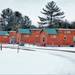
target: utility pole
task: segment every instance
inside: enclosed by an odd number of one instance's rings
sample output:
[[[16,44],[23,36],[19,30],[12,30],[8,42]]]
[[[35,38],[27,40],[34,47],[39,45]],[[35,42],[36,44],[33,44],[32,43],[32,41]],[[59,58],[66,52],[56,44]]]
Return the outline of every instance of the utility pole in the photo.
[[[0,16],[0,27],[2,31],[2,25],[3,23],[1,13]],[[1,51],[2,49],[2,41],[1,43]]]
[[[1,44],[1,51],[2,49],[2,42]]]
[[[17,53],[19,53],[19,45],[18,43]]]
[[[54,44],[54,43],[53,41],[52,44],[52,48]]]
[[[21,35],[22,34],[18,33],[18,44],[17,53],[19,53],[19,48],[21,39]]]

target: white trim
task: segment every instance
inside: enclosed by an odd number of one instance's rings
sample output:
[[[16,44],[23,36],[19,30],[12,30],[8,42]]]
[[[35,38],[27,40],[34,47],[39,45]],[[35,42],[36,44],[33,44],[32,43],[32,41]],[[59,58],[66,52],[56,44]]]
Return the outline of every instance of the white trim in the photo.
[[[71,34],[71,31],[69,30],[63,32],[66,34]]]
[[[17,32],[15,31],[8,31],[11,32]]]
[[[29,35],[24,35],[24,37],[29,37]]]
[[[51,35],[51,38],[55,39],[57,36],[55,35]]]
[[[36,35],[36,39],[37,38],[40,36]]]
[[[42,35],[42,42],[45,42],[45,35]]]
[[[7,38],[8,37],[4,35],[3,38]]]
[[[41,29],[29,29],[32,30],[43,30]]]
[[[65,29],[59,28],[61,29],[57,28],[55,29],[60,30],[75,30],[75,29]]]
[[[6,34],[4,35],[8,35],[10,34]]]

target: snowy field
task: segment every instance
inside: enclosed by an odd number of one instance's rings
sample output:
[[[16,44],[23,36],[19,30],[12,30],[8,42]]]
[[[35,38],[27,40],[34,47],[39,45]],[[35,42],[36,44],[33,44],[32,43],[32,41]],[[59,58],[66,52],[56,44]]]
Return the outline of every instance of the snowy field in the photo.
[[[40,50],[61,50],[62,51],[63,50],[63,51],[75,51],[75,47],[45,47],[45,46],[37,46],[37,45],[32,45],[33,44],[29,45],[29,44],[25,44],[24,46],[20,46],[20,48],[22,48],[22,49],[32,49],[33,50],[34,49],[35,50],[35,49],[38,49],[39,50],[40,49]],[[16,44],[13,45],[13,44],[2,44],[3,47],[11,47],[11,48],[18,48],[18,45]],[[34,48],[36,48],[34,49]]]
[[[49,74],[64,75],[75,75],[75,53],[65,52],[59,51],[45,50],[48,49],[53,49],[57,50],[55,49],[66,50],[73,50],[74,52],[75,48],[75,47],[46,47],[48,48],[43,47],[39,47],[31,45],[29,46],[30,45],[26,45],[24,46],[28,49],[26,51],[26,49],[24,50],[20,49],[18,54],[17,52],[17,49],[5,48],[2,49],[2,52],[0,49],[0,74]],[[17,45],[13,46],[14,45],[2,45],[4,46],[17,47]],[[24,48],[23,46],[22,48]]]

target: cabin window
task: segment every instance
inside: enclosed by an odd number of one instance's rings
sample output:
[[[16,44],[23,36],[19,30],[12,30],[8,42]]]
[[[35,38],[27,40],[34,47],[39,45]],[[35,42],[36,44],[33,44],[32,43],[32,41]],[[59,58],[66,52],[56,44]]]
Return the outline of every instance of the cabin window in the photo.
[[[25,37],[29,37],[29,35],[25,35]]]
[[[75,36],[73,36],[73,41],[75,44]]]
[[[38,38],[38,35],[36,35],[36,38]]]
[[[52,35],[51,38],[56,38],[56,36],[54,35]]]
[[[64,40],[68,39],[66,38],[68,37],[64,36]]]
[[[43,43],[45,40],[45,36],[43,34],[42,39]]]
[[[7,38],[7,36],[3,36],[3,38]]]
[[[72,32],[70,31],[64,31],[65,34],[70,34]]]

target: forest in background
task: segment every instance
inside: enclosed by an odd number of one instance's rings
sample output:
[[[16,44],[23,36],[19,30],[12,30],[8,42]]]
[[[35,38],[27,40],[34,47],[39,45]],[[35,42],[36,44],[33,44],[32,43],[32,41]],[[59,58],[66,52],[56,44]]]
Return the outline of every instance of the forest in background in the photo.
[[[71,29],[75,29],[75,22],[70,22],[66,20],[64,20],[62,19],[66,16],[65,15],[64,11],[61,11],[61,10],[54,1],[50,1],[52,2],[48,2],[45,6],[45,8],[42,8],[42,9],[41,13],[45,16],[40,17],[42,16],[36,16],[38,17],[40,21],[36,23],[38,23],[38,28],[46,28],[44,27],[51,28],[62,28]],[[30,20],[29,16],[25,15],[23,17],[22,13],[21,13],[18,11],[13,11],[12,9],[8,8],[4,9],[3,9],[0,15],[1,15],[0,20],[0,30],[9,30],[7,31],[13,30],[17,30],[19,28],[35,28],[33,29],[37,28],[36,25],[33,25],[31,19]]]

